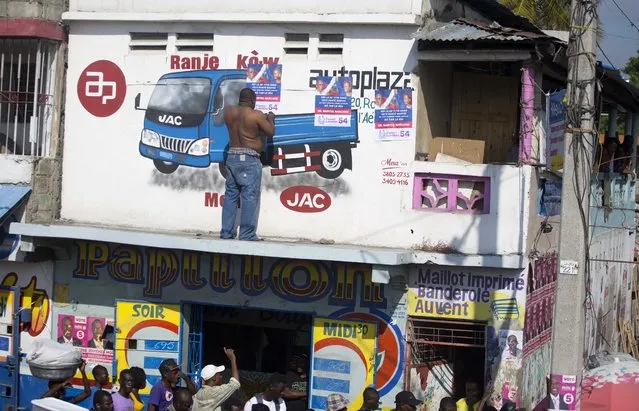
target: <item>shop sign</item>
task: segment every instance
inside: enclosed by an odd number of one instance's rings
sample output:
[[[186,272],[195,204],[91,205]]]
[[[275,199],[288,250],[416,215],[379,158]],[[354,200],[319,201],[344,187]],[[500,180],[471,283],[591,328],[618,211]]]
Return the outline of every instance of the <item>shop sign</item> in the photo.
[[[343,394],[349,401],[348,411],[358,411],[362,405],[363,390],[367,387],[375,384],[375,363],[377,344],[377,324],[359,321],[343,320],[315,317],[313,324],[313,360],[311,374],[311,409],[326,409],[326,398],[329,394],[337,392]]]
[[[333,306],[351,307],[357,304],[364,308],[387,308],[387,302],[382,284],[372,282],[371,266],[365,264],[333,263],[305,260],[279,259],[265,259],[255,256],[240,256],[239,269],[233,269],[231,255],[222,254],[139,247],[95,242],[78,241],[77,263],[73,273],[74,278],[96,280],[106,277],[121,283],[136,284],[143,288],[144,297],[161,298],[165,289],[179,285],[190,292],[206,288],[221,294],[236,290],[251,298],[269,293],[285,301],[307,303],[327,299],[328,305]]]
[[[167,358],[178,360],[179,327],[180,321],[180,305],[160,304],[135,301],[117,301],[116,306],[116,349],[117,373],[134,365],[138,366],[142,365],[147,375],[147,385],[145,389],[140,390],[140,394],[149,394],[152,386],[160,380],[158,368],[160,363]]]
[[[517,320],[523,317],[523,307],[526,283],[523,276],[502,273],[496,274],[488,270],[478,270],[469,271],[452,267],[431,268],[427,267],[417,267],[411,274],[408,296],[408,314],[414,316],[440,318],[451,318],[483,321],[500,320]]]

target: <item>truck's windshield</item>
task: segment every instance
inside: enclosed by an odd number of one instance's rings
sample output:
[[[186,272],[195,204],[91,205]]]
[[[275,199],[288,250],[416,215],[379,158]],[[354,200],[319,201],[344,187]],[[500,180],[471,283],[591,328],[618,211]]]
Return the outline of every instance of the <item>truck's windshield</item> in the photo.
[[[153,92],[148,105],[149,110],[166,113],[186,115],[203,115],[207,112],[210,98],[211,84],[211,80],[207,78],[191,78],[183,77],[181,78],[165,78],[159,80]]]

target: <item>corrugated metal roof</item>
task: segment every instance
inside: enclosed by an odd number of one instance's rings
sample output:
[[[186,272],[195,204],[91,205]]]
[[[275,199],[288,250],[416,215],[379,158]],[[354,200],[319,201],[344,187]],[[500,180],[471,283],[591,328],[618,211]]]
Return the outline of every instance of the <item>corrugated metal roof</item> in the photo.
[[[462,1],[481,14],[497,22],[503,26],[511,27],[539,34],[543,33],[540,29],[527,19],[514,13],[507,7],[496,0],[464,0]]]
[[[31,191],[31,187],[20,186],[9,184],[0,184],[0,226],[4,221],[4,220],[12,211],[27,195]]]
[[[418,31],[414,36],[416,39],[428,42],[435,42],[448,41],[452,42],[469,41],[528,41],[544,39],[554,39],[547,35],[528,32],[502,26],[495,22],[489,25],[484,23],[462,19],[457,19],[452,22],[430,31]]]

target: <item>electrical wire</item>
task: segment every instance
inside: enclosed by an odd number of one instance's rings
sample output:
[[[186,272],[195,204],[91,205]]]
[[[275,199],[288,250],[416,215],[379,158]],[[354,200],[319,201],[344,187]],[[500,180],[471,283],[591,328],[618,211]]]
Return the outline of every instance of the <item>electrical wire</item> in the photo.
[[[611,0],[614,4],[619,10],[622,14],[628,21],[633,28],[635,28],[639,33],[639,28],[631,19],[627,14],[617,2],[616,0]]]
[[[611,60],[607,55],[603,49],[600,45],[601,44],[597,43],[597,47],[601,52],[602,54],[611,66],[616,70],[618,70],[617,68]]]

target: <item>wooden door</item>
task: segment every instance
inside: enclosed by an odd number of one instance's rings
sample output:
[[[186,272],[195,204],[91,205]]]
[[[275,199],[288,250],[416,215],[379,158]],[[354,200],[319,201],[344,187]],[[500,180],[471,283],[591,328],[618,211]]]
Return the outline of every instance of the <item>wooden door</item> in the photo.
[[[507,162],[508,154],[513,144],[513,138],[517,130],[517,122],[519,110],[518,98],[519,94],[519,78],[456,72],[453,76],[452,121],[451,133],[452,137],[485,140],[485,146],[484,163]]]

